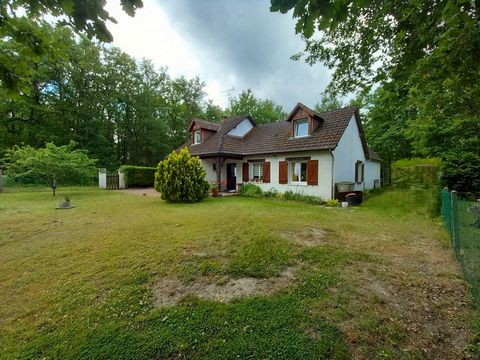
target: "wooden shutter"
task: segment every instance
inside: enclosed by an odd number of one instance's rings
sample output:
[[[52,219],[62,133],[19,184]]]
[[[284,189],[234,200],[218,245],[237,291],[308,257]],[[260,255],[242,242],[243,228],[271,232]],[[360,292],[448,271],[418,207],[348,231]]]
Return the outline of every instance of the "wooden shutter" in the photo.
[[[247,163],[243,163],[242,172],[242,179],[244,183],[249,181],[249,164]]]
[[[364,172],[365,166],[364,162],[360,161],[357,161],[355,164],[355,182],[360,184],[361,183],[364,181]],[[359,172],[361,166],[361,177],[359,173]]]
[[[307,185],[318,185],[318,160],[308,160],[307,163]]]
[[[263,165],[263,182],[266,183],[270,183],[270,162],[264,162]]]
[[[359,182],[358,175],[358,164],[359,166],[358,160],[355,164],[355,182],[357,183]]]
[[[288,162],[286,161],[280,161],[279,164],[279,183],[282,184],[287,184],[288,182]]]

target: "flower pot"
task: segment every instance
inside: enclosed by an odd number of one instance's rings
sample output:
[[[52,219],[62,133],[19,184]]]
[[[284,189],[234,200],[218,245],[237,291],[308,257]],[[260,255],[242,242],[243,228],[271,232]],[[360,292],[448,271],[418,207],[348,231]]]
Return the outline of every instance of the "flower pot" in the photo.
[[[212,189],[212,197],[218,197],[220,192],[218,188],[214,188],[216,189]]]

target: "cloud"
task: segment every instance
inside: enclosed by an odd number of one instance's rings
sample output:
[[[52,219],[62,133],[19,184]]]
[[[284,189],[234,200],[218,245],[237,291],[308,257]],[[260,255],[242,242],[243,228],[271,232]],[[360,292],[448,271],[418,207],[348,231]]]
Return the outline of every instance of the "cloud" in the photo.
[[[119,7],[109,3],[109,9],[119,23],[110,27],[114,36],[114,44],[133,56],[151,58],[159,66],[168,66],[173,75],[198,76],[207,83],[206,91],[215,103],[226,106],[228,90],[234,88],[232,95],[236,95],[244,89],[251,88],[258,97],[271,99],[282,105],[287,112],[299,101],[312,106],[318,101],[322,92],[330,79],[329,71],[321,65],[310,66],[300,61],[289,60],[291,55],[303,49],[303,42],[299,36],[294,34],[294,21],[289,14],[270,13],[269,8],[269,1],[247,0],[238,1],[220,0],[199,1],[195,0],[164,0],[156,2],[145,0],[145,7],[133,18],[124,15]]]

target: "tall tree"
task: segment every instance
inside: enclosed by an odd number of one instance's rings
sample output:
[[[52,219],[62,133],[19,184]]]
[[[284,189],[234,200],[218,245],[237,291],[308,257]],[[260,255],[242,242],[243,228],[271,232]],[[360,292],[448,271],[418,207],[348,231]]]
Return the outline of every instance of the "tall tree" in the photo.
[[[248,89],[241,92],[237,98],[229,98],[229,106],[226,110],[229,116],[239,116],[245,114],[252,115],[256,122],[260,124],[285,119],[287,114],[283,109],[281,105],[278,105],[271,100],[256,98],[251,89]]]
[[[114,23],[117,21],[105,10],[106,0],[91,0],[87,1],[79,0],[64,1],[60,0],[1,0],[0,5],[0,43],[7,42],[11,44],[9,51],[0,53],[0,85],[7,90],[6,95],[13,96],[32,91],[32,78],[31,63],[37,63],[45,53],[51,53],[61,57],[61,52],[56,49],[48,32],[44,32],[37,25],[42,23],[44,16],[48,15],[57,19],[57,23],[63,26],[68,26],[75,31],[85,34],[90,38],[95,37],[101,41],[110,42],[114,39],[105,24],[109,21]],[[127,14],[134,16],[136,10],[143,6],[142,0],[121,0],[122,7]]]
[[[0,152],[13,146],[22,144],[40,147],[46,142],[54,142],[59,145],[68,144],[72,139],[98,160],[101,167],[114,168],[122,164],[155,165],[162,158],[185,141],[187,123],[194,117],[201,117],[206,109],[213,108],[213,104],[206,105],[204,101],[204,85],[199,79],[171,78],[164,68],[157,69],[149,60],[137,61],[117,48],[98,44],[82,36],[75,39],[71,31],[64,27],[54,27],[45,23],[38,32],[50,33],[55,50],[62,53],[62,57],[52,56],[47,52],[31,65],[31,76],[35,87],[32,91],[20,94],[15,97],[0,96]],[[0,51],[12,45],[7,42],[0,43]],[[0,87],[0,95],[4,94],[6,90]]]
[[[384,142],[378,141],[376,150],[387,151],[386,143],[391,143],[389,157],[396,158],[406,150],[410,154],[424,156],[440,156],[445,160],[444,167],[459,166],[459,161],[451,162],[453,158],[464,159],[462,167],[469,168],[472,163],[469,159],[480,159],[480,116],[477,110],[480,106],[480,71],[478,65],[478,55],[480,51],[480,5],[478,1],[460,0],[420,1],[367,1],[356,0],[349,2],[338,0],[327,2],[319,0],[296,1],[284,0],[271,0],[271,10],[285,12],[294,9],[293,15],[297,20],[296,31],[304,36],[306,43],[306,51],[295,58],[305,55],[308,63],[321,62],[335,70],[328,90],[342,94],[352,91],[368,93],[375,84],[376,90],[372,97],[371,112],[367,133],[374,134],[383,138]],[[382,109],[387,111],[387,115],[380,116]],[[449,185],[456,185],[448,180]]]
[[[325,93],[322,93],[320,102],[315,105],[314,108],[315,111],[320,112],[335,110],[343,107],[344,105],[342,101],[336,96],[334,94],[323,92]]]

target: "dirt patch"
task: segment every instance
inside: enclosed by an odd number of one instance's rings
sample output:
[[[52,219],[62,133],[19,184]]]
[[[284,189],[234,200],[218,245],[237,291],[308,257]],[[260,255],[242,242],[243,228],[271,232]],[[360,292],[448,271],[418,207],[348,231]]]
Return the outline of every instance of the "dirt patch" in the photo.
[[[153,289],[155,299],[153,304],[158,307],[165,306],[173,306],[187,296],[195,296],[204,299],[212,300],[220,302],[229,302],[235,299],[246,297],[262,295],[271,295],[285,288],[295,280],[295,274],[299,267],[299,263],[285,269],[279,277],[274,277],[262,279],[249,277],[241,278],[223,278],[219,279],[203,278],[191,283],[185,284],[177,278],[161,278],[155,285]]]
[[[324,244],[325,231],[319,228],[308,227],[301,230],[291,231],[290,230],[282,232],[282,236],[289,241],[293,242],[293,243],[301,246],[310,247],[318,246]]]
[[[127,189],[116,190],[116,191],[128,194],[140,196],[159,197],[162,195],[153,188],[129,188]]]
[[[468,289],[466,284],[462,279],[444,278],[434,273],[419,273],[417,277],[408,276],[398,264],[394,266],[378,265],[369,271],[362,269],[356,269],[356,276],[355,290],[350,293],[350,308],[354,310],[351,317],[340,322],[339,326],[345,336],[355,358],[365,359],[370,357],[357,345],[360,343],[389,342],[401,348],[403,352],[414,354],[421,348],[426,358],[438,359],[442,358],[451,359],[462,358],[464,349],[468,341],[468,318],[459,316],[459,308],[469,307],[465,300]],[[379,330],[369,328],[365,320],[374,321]]]

